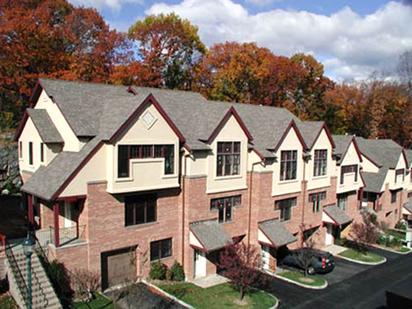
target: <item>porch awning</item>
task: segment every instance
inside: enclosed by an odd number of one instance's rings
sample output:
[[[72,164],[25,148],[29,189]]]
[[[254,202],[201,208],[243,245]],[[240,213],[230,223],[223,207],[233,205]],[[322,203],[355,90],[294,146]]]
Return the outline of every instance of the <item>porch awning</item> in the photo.
[[[335,205],[331,205],[323,208],[322,221],[327,223],[331,223],[338,226],[346,224],[352,221],[353,219],[349,217],[346,213]]]
[[[403,205],[402,214],[411,215],[412,215],[412,198],[411,198]]]
[[[210,220],[206,221],[202,221],[196,222],[190,224],[190,233],[189,238],[190,245],[199,249],[209,252],[217,250],[222,248],[233,242],[232,238],[231,238],[219,223],[215,220]]]
[[[259,241],[278,247],[291,243],[296,242],[297,238],[289,232],[283,224],[277,219],[273,220],[270,220],[259,223],[259,228],[258,235]]]

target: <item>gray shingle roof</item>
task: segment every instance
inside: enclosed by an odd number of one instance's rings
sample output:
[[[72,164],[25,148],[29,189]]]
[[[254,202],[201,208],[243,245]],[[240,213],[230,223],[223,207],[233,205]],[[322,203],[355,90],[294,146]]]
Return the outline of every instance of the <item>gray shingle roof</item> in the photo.
[[[40,136],[44,143],[63,143],[64,141],[47,112],[45,109],[37,109],[27,108],[27,112],[29,116],[33,122],[40,135]]]
[[[339,225],[342,225],[351,222],[352,220],[346,213],[335,205],[331,205],[323,208],[323,211],[330,217]]]
[[[408,149],[406,150],[405,151],[408,162],[410,168],[412,165],[412,149]]]
[[[365,186],[364,191],[369,192],[375,193],[379,193],[383,191],[383,186],[386,176],[388,169],[383,167],[379,169],[378,173],[365,172],[361,171],[362,178],[365,182]]]
[[[190,229],[192,232],[208,252],[214,251],[222,248],[233,242],[232,241],[232,238],[228,235],[221,225],[215,220],[209,220],[207,221],[203,221],[195,222],[190,224]]]
[[[403,207],[408,210],[408,211],[412,213],[412,198],[409,198],[407,202],[405,203],[404,203]]]
[[[337,162],[339,165],[342,161],[352,141],[353,137],[354,136],[348,135],[334,135],[332,136],[335,144],[335,154],[339,155],[338,156],[338,158]]]
[[[276,219],[274,220],[270,220],[259,223],[259,228],[272,243],[274,246],[279,247],[294,242],[298,239],[290,233],[284,226],[283,223]]]
[[[61,152],[51,161],[47,167],[41,166],[24,184],[21,189],[23,191],[47,200],[51,200],[56,192],[58,192],[61,187],[70,176],[80,165],[84,160],[95,148],[101,140],[99,137],[95,137],[85,145],[83,147],[80,152]]]
[[[307,146],[311,149],[313,146],[325,122],[321,121],[303,121],[305,122],[299,121],[301,122],[297,122],[297,126]]]
[[[392,140],[386,139],[365,139],[361,137],[355,137],[360,150],[364,155],[368,157],[380,166],[388,168],[396,168],[399,159],[402,152],[402,147]]]

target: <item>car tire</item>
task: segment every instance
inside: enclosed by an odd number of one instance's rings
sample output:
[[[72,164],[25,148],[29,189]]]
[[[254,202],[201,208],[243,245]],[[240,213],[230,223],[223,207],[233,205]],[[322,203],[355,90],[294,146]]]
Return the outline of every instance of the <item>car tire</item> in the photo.
[[[308,274],[310,275],[314,275],[315,273],[315,269],[313,267],[309,267],[311,268],[308,268]]]

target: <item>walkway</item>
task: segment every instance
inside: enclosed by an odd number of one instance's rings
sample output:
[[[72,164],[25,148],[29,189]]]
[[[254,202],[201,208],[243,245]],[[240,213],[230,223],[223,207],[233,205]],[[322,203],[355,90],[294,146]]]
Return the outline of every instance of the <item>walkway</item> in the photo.
[[[327,246],[322,249],[323,251],[327,251],[328,252],[334,256],[335,256],[342,252],[346,250],[347,248],[334,244]]]
[[[228,282],[229,280],[226,278],[217,274],[213,274],[205,277],[199,278],[193,280],[192,283],[202,288],[207,288],[221,284]]]

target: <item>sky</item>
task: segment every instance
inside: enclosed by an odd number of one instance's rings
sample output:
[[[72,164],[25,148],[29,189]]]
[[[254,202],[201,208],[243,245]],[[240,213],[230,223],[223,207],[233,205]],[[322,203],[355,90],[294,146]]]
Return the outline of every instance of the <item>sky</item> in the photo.
[[[174,12],[180,16],[188,19],[199,28],[199,36],[207,46],[226,41],[255,42],[260,46],[269,48],[277,55],[290,56],[298,52],[310,53],[324,64],[326,75],[338,81],[362,80],[377,72],[389,77],[395,68],[400,54],[407,50],[412,50],[412,0],[387,1],[381,0],[352,0],[348,1],[334,0],[162,0],[158,1],[148,0],[68,0],[73,4],[96,8],[104,17],[111,27],[125,32],[133,23],[147,15]]]

